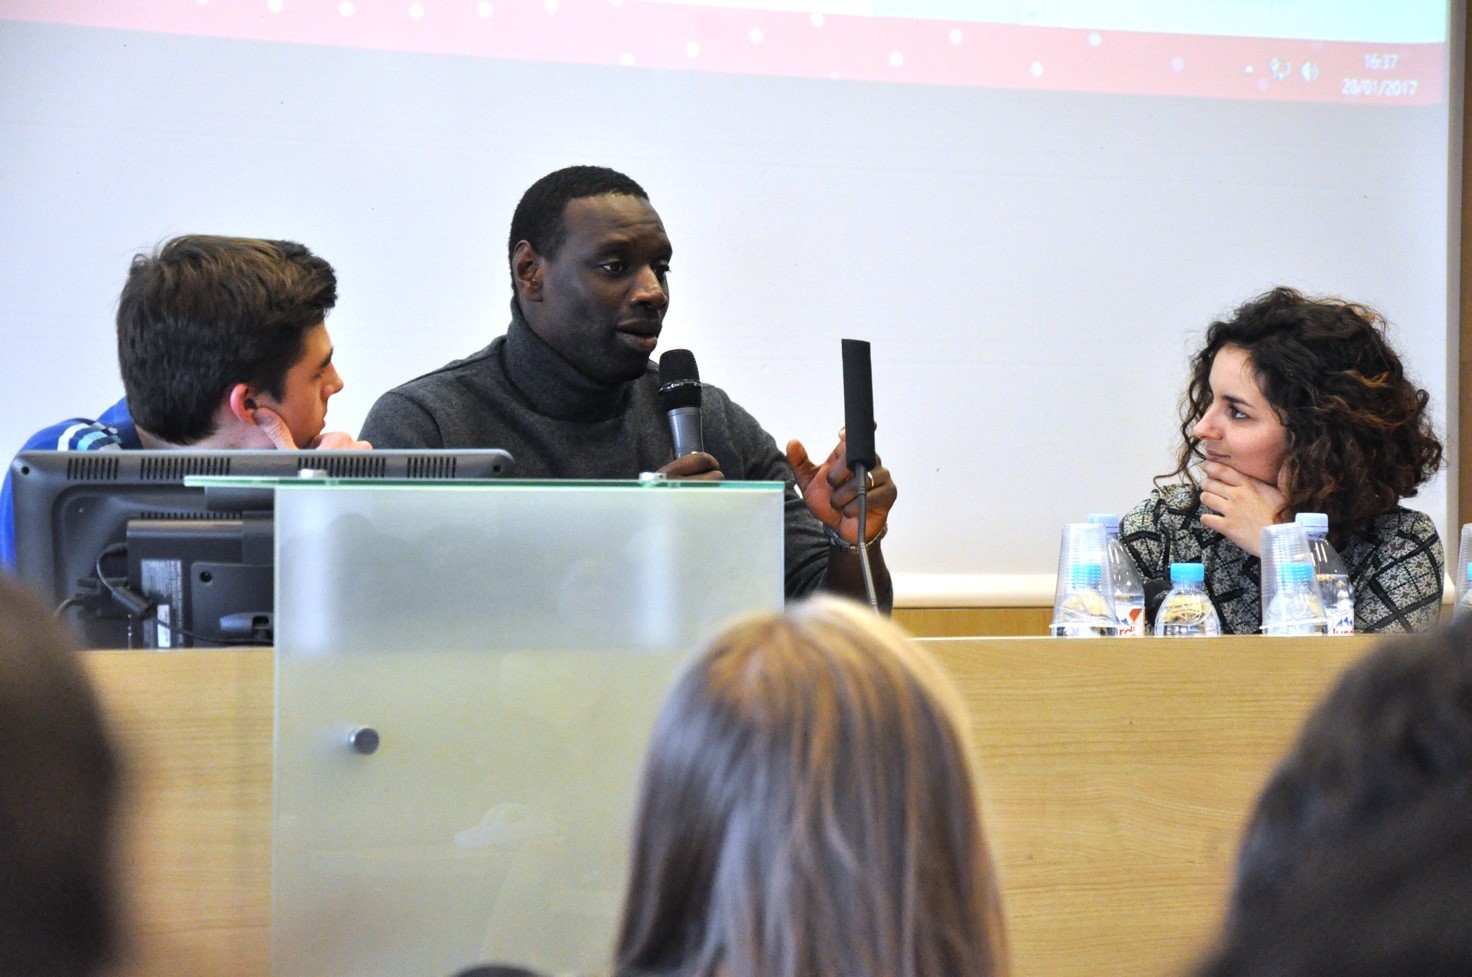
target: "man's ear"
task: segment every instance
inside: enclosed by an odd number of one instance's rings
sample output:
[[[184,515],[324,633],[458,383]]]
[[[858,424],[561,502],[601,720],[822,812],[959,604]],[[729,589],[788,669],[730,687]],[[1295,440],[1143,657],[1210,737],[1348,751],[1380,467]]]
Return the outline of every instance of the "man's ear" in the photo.
[[[517,242],[512,255],[512,265],[513,275],[517,285],[518,297],[530,302],[541,302],[543,298],[543,287],[544,259],[527,240]]]
[[[240,422],[249,425],[255,426],[255,405],[250,387],[243,383],[237,383],[229,388],[225,397],[223,407]]]

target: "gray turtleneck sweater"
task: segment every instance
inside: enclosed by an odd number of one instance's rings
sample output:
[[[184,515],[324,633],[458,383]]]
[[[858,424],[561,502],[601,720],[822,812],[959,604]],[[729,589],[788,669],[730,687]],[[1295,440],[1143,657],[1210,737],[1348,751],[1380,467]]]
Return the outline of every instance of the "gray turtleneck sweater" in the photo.
[[[658,373],[652,363],[640,379],[611,386],[587,378],[536,336],[514,309],[508,332],[480,351],[403,384],[382,395],[370,410],[360,436],[380,448],[502,448],[513,455],[515,477],[535,479],[630,479],[665,466],[672,458],[671,434],[658,398]],[[821,525],[796,492],[793,472],[771,436],[720,389],[704,383],[701,409],[705,450],[714,456],[728,479],[785,482],[785,589],[789,598],[809,593],[821,584],[830,549]]]

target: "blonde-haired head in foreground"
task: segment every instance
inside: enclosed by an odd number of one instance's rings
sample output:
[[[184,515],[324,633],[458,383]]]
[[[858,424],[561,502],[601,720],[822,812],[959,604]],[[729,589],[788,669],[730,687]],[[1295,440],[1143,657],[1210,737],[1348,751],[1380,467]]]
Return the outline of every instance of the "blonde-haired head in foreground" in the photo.
[[[987,977],[1006,973],[1000,900],[979,817],[963,706],[936,662],[893,624],[857,604],[821,596],[773,613],[741,618],[720,634],[684,672],[663,705],[645,766],[629,883],[617,949],[618,973],[738,977]]]

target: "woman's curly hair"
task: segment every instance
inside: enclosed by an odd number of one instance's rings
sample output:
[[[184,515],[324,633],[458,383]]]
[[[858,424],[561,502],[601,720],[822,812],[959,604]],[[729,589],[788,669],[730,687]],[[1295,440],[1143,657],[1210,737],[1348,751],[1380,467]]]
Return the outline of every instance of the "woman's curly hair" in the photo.
[[[1326,512],[1335,536],[1393,508],[1439,471],[1444,453],[1427,410],[1429,394],[1408,380],[1401,361],[1385,337],[1386,320],[1370,308],[1333,298],[1311,299],[1288,287],[1278,287],[1239,306],[1231,319],[1210,324],[1204,346],[1191,361],[1191,380],[1181,402],[1181,446],[1175,471],[1165,477],[1182,477],[1199,488],[1192,469],[1203,455],[1193,430],[1212,402],[1209,374],[1216,354],[1226,346],[1245,350],[1260,388],[1286,429],[1288,445],[1283,479],[1287,512]]]

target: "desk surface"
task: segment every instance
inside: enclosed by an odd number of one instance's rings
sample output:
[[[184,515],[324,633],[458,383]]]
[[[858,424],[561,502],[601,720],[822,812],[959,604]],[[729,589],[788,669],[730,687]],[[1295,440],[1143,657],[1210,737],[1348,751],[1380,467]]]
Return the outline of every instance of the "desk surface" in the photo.
[[[1375,638],[1286,639],[1251,636],[1214,639],[1127,639],[1064,641],[1053,639],[938,639],[925,641],[955,680],[971,713],[986,825],[1000,867],[1015,975],[1030,976],[1176,974],[1198,954],[1218,924],[1240,831],[1265,778],[1296,734],[1304,716],[1346,664],[1375,645]]]
[[[926,639],[955,681],[971,713],[987,830],[999,864],[1015,976],[1174,974],[1200,950],[1217,922],[1241,825],[1266,775],[1296,733],[1303,717],[1345,664],[1367,651],[1376,639],[1114,639],[1075,642],[1044,638]],[[122,874],[138,939],[127,973],[269,974],[273,660],[269,648],[202,652],[88,652],[83,655],[129,758],[131,797],[123,838]]]

